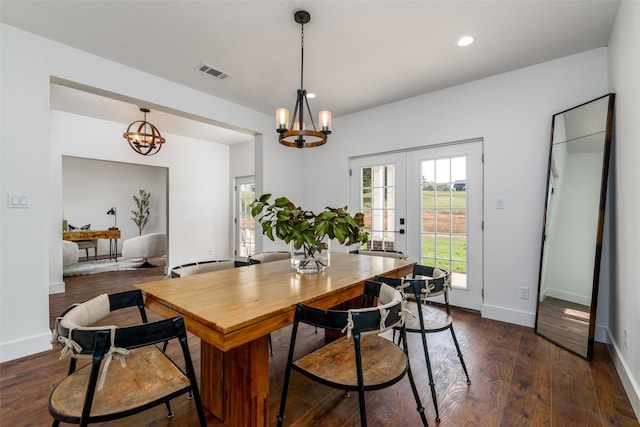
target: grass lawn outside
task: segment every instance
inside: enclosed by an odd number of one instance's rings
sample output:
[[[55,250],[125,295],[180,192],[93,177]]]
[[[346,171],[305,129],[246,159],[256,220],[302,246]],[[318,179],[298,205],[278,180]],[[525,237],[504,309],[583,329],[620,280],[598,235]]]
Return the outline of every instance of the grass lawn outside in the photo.
[[[466,191],[432,191],[422,190],[422,208],[443,208],[450,207],[454,209],[466,209],[467,205],[466,195]]]
[[[422,234],[422,263],[426,265],[434,265],[438,268],[453,272],[466,274],[466,265],[467,251],[466,236],[450,236],[446,235],[442,236],[436,236],[432,234]]]

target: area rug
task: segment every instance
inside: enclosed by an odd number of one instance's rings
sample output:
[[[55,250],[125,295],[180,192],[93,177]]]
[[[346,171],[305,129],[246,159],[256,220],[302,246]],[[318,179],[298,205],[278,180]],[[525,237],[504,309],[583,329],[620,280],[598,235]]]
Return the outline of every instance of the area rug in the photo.
[[[117,263],[116,261],[107,259],[86,261],[80,261],[75,264],[63,268],[63,276],[87,275],[105,272],[117,271],[136,270],[144,263],[144,259],[140,258],[127,258],[125,259],[119,259]]]

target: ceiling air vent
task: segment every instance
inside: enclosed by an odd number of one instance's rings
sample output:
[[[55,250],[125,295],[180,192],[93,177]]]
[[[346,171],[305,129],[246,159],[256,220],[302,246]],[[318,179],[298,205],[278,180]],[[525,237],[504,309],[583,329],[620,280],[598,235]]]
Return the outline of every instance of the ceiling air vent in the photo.
[[[199,65],[196,69],[201,72],[205,73],[221,80],[223,80],[231,76],[227,73],[220,70],[218,70],[204,63]]]

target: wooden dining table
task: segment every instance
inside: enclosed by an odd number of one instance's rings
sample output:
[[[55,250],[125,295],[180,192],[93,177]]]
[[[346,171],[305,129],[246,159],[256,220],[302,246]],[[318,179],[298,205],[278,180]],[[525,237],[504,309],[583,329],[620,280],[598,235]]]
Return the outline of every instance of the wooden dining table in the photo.
[[[296,304],[301,303],[328,309],[349,301],[363,294],[364,281],[378,275],[401,277],[411,273],[415,261],[383,257],[331,252],[330,266],[324,272],[315,274],[298,274],[291,268],[289,260],[285,260],[247,266],[184,277],[151,282],[135,285],[145,293],[145,306],[163,317],[182,315],[188,330],[201,339],[201,374],[200,389],[204,406],[228,426],[267,426],[269,422],[269,362],[268,337],[270,333],[292,323]]]

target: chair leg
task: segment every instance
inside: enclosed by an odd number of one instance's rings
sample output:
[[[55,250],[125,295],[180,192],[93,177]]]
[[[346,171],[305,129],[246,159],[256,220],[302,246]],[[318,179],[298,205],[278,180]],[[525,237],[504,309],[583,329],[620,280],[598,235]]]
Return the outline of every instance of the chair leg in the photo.
[[[365,391],[361,390],[358,392],[359,404],[360,417],[361,423],[361,427],[365,427],[367,426],[366,413],[366,409],[364,392]]]
[[[52,424],[52,427],[58,427],[60,423],[60,421],[58,420],[54,420]]]
[[[165,404],[167,408],[168,413],[167,418],[169,418],[169,419],[174,417],[174,414],[171,409],[170,403],[168,400]]]
[[[471,383],[468,373],[467,368],[465,363],[457,340],[455,334],[454,329],[452,324],[450,328],[451,333],[456,349],[459,358],[464,372],[466,377],[467,384],[470,385]]]
[[[422,337],[423,347],[427,369],[428,371],[429,383],[433,401],[434,407],[436,414],[436,419],[435,417],[436,422],[440,422],[439,412],[436,393],[435,387],[435,383],[433,377],[432,368],[430,363],[430,359],[428,350],[426,338],[426,334],[423,332],[421,333]]]
[[[277,426],[282,427],[283,422],[285,418],[284,412],[285,412],[286,401],[288,390],[290,378],[292,364],[293,358],[293,349],[295,345],[295,340],[297,329],[297,323],[294,322],[294,326],[292,334],[292,338],[288,355],[287,364],[285,370],[285,375],[282,390],[279,412],[277,416]]]
[[[272,341],[272,338],[270,333],[268,336],[268,340],[269,354],[270,356],[274,356]]]
[[[403,343],[403,349],[407,357],[407,372],[412,390],[417,406],[417,411],[418,411],[424,427],[428,427],[428,422],[425,414],[425,410],[421,402],[420,398],[415,382],[411,369],[407,345],[406,340]]]
[[[284,413],[286,404],[286,399],[288,390],[290,373],[291,371],[289,364],[288,364],[285,372],[285,376],[282,393],[279,412],[277,416],[277,426],[282,427],[285,417]]]

